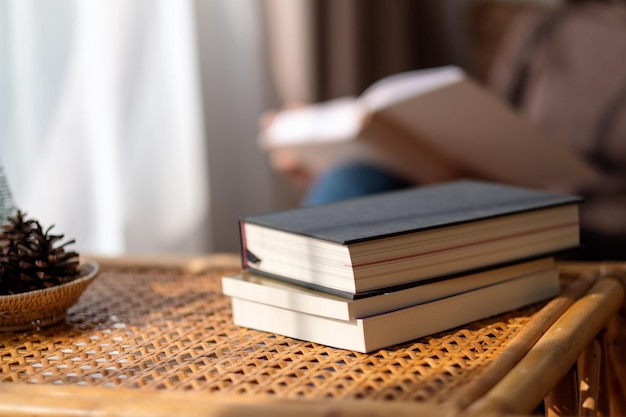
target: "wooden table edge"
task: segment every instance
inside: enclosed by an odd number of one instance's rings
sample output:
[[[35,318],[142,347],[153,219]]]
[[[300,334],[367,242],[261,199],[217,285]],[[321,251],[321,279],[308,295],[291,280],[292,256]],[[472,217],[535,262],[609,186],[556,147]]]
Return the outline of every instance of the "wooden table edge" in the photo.
[[[102,267],[132,267],[147,268],[151,267],[162,268],[182,268],[193,273],[200,273],[208,270],[217,268],[232,269],[237,269],[241,268],[241,261],[239,255],[232,253],[214,253],[205,255],[141,255],[105,256],[94,254],[85,254],[81,255],[81,259],[87,259],[95,261]]]
[[[141,391],[128,388],[85,387],[75,386],[49,386],[21,383],[0,383],[0,416],[32,416],[139,417],[143,416],[158,417],[184,416],[189,417],[261,416],[284,417],[296,415],[300,417],[355,417],[360,416],[381,417],[392,415],[396,417],[443,416],[450,415],[444,406],[433,404],[357,399],[352,400],[340,399],[321,400],[280,398],[260,395],[208,394],[183,391],[145,390]]]

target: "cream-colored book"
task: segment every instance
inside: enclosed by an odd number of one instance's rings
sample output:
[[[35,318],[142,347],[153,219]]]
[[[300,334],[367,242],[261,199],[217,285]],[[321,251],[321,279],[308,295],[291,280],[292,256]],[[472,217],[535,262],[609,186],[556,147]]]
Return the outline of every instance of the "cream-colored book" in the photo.
[[[548,269],[452,296],[376,315],[350,320],[341,320],[241,298],[232,297],[233,320],[236,325],[339,348],[361,352],[367,352],[384,348],[443,331],[553,297],[558,294],[559,286],[558,273],[556,269]]]
[[[553,258],[544,258],[535,260],[513,264],[435,280],[431,282],[419,283],[391,291],[383,291],[370,296],[354,299],[347,298],[311,289],[247,271],[222,278],[222,290],[225,295],[304,313],[347,321],[367,317],[437,300],[496,284],[527,275],[552,271],[554,267]]]

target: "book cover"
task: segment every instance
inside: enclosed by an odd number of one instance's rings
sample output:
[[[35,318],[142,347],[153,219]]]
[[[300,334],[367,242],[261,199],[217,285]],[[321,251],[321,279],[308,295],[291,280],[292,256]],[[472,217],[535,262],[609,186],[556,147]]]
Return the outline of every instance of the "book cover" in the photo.
[[[377,315],[351,320],[340,320],[234,297],[232,298],[233,318],[235,324],[245,327],[318,343],[338,348],[366,352],[384,348],[450,329],[553,297],[558,294],[559,288],[558,272],[554,270],[546,270],[445,298]]]
[[[467,75],[459,67],[448,66],[407,72],[382,79],[358,97],[344,97],[300,108],[282,110],[259,135],[260,146],[267,151],[279,149],[289,151],[314,173],[319,173],[331,167],[350,160],[364,160],[387,168],[417,183],[424,184],[448,180],[460,173],[465,176],[532,187],[547,187],[565,189],[579,188],[599,181],[599,174],[589,164],[564,145],[548,137],[517,114],[508,104]]]
[[[347,321],[379,314],[441,299],[530,274],[554,271],[555,268],[553,258],[543,258],[509,265],[436,280],[384,292],[384,293],[356,299],[350,299],[310,289],[247,271],[222,278],[222,291],[225,295],[309,314]]]
[[[344,296],[516,260],[546,255],[578,245],[578,197],[474,180],[462,180],[442,184],[374,195],[321,206],[306,207],[245,217],[240,220],[243,266],[248,269],[327,291],[336,291]]]
[[[432,229],[446,227],[518,213],[581,202],[581,197],[497,183],[467,179],[362,197],[320,206],[303,207],[242,217],[241,222],[251,224],[330,242],[345,245]]]

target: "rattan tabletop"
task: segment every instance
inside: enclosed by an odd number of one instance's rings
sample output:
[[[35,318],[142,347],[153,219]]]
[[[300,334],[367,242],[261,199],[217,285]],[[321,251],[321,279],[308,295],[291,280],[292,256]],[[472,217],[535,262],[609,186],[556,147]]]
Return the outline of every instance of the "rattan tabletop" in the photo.
[[[168,392],[226,395],[235,398],[259,398],[313,401],[336,400],[361,400],[413,404],[444,405],[489,374],[490,365],[523,334],[528,325],[548,316],[539,326],[547,327],[553,322],[547,309],[547,301],[492,318],[368,354],[362,354],[238,327],[232,321],[229,298],[221,294],[220,277],[240,270],[236,257],[216,256],[190,262],[159,262],[100,260],[101,273],[70,310],[65,321],[52,327],[0,334],[0,390],[10,390],[14,387],[42,386],[51,388],[68,387],[72,393],[75,387],[110,388],[129,393]],[[563,272],[563,291],[580,281],[581,274]],[[0,414],[8,409],[2,408],[3,400],[0,391]],[[586,289],[593,279],[587,278]]]

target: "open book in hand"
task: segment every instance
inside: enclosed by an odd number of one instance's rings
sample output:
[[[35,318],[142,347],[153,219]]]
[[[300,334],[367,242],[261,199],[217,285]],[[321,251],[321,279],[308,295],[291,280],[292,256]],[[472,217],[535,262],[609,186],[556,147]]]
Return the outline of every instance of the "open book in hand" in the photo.
[[[595,170],[567,147],[547,137],[539,130],[528,123],[501,99],[472,79],[458,67],[448,66],[434,69],[412,71],[385,78],[374,84],[358,97],[345,97],[300,108],[281,111],[259,135],[260,146],[269,151],[277,149],[288,150],[298,157],[300,162],[315,174],[338,164],[353,161],[367,161],[387,168],[411,180],[421,184],[444,181],[459,175],[525,186],[569,190],[597,182],[599,177]]]

